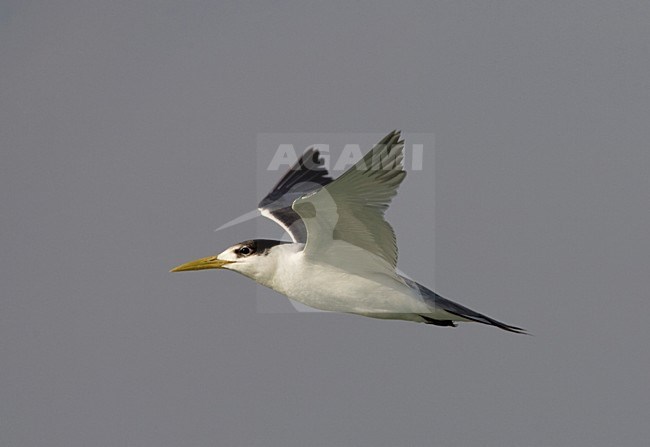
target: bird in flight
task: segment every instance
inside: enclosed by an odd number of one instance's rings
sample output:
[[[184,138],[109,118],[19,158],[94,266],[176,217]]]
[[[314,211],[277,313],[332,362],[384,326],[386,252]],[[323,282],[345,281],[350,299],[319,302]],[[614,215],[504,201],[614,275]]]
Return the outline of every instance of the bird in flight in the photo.
[[[172,268],[172,272],[211,269],[233,270],[294,300],[316,309],[354,314],[381,319],[392,319],[454,327],[457,322],[477,322],[515,333],[526,333],[524,329],[506,324],[442,297],[424,286],[396,272],[398,254],[395,233],[383,216],[406,174],[403,165],[404,144],[399,131],[392,131],[352,167],[335,179],[331,178],[317,150],[312,148],[306,151],[259,204],[260,213],[278,223],[290,236],[293,242],[263,239],[255,239],[237,243],[219,254],[195,260]]]

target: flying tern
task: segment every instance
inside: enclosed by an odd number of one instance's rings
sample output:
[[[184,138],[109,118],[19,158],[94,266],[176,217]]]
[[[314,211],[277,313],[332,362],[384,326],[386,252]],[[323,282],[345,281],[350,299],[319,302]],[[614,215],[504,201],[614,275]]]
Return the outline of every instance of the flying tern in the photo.
[[[404,144],[399,131],[392,131],[352,167],[335,179],[331,178],[317,149],[308,149],[259,204],[259,212],[282,226],[293,242],[264,239],[252,239],[231,246],[217,255],[198,259],[175,267],[171,272],[211,269],[233,270],[296,301],[320,310],[348,313],[381,319],[394,319],[452,327],[458,322],[478,322],[516,333],[525,333],[524,329],[506,324],[442,297],[424,286],[396,272],[398,254],[395,233],[383,216],[406,174],[403,165]]]

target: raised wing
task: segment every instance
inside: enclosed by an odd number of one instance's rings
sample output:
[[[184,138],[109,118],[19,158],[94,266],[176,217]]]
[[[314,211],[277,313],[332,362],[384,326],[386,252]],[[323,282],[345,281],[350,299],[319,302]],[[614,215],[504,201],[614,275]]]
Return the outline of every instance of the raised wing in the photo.
[[[335,241],[344,241],[380,257],[395,269],[398,253],[394,231],[384,218],[384,214],[406,174],[403,168],[403,142],[398,131],[393,131],[384,138],[355,165],[335,180],[315,191],[298,198],[293,202],[292,208],[301,218],[307,232],[307,239],[304,251],[304,255],[316,257],[330,249]]]
[[[263,216],[270,218],[284,228],[289,234],[294,242],[305,243],[307,238],[306,228],[299,216],[292,208],[293,201],[302,196],[332,182],[330,177],[317,150],[310,147],[279,181],[259,204],[258,208]]]

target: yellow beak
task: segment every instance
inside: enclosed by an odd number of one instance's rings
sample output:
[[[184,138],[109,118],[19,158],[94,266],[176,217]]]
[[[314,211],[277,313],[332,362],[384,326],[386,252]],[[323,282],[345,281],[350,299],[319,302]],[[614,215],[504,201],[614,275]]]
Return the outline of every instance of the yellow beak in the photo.
[[[178,266],[170,270],[170,272],[175,272],[195,270],[212,269],[218,269],[223,268],[224,265],[229,264],[236,261],[219,260],[216,256],[211,256],[204,258],[198,259]]]

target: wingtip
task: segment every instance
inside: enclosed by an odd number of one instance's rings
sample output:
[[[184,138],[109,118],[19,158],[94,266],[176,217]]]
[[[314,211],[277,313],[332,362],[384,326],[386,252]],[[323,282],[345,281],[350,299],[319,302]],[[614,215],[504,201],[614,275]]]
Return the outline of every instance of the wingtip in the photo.
[[[503,325],[507,327],[500,327],[499,325],[500,328],[510,332],[520,334],[532,336],[532,334],[530,333],[525,329],[518,327],[506,325]]]

